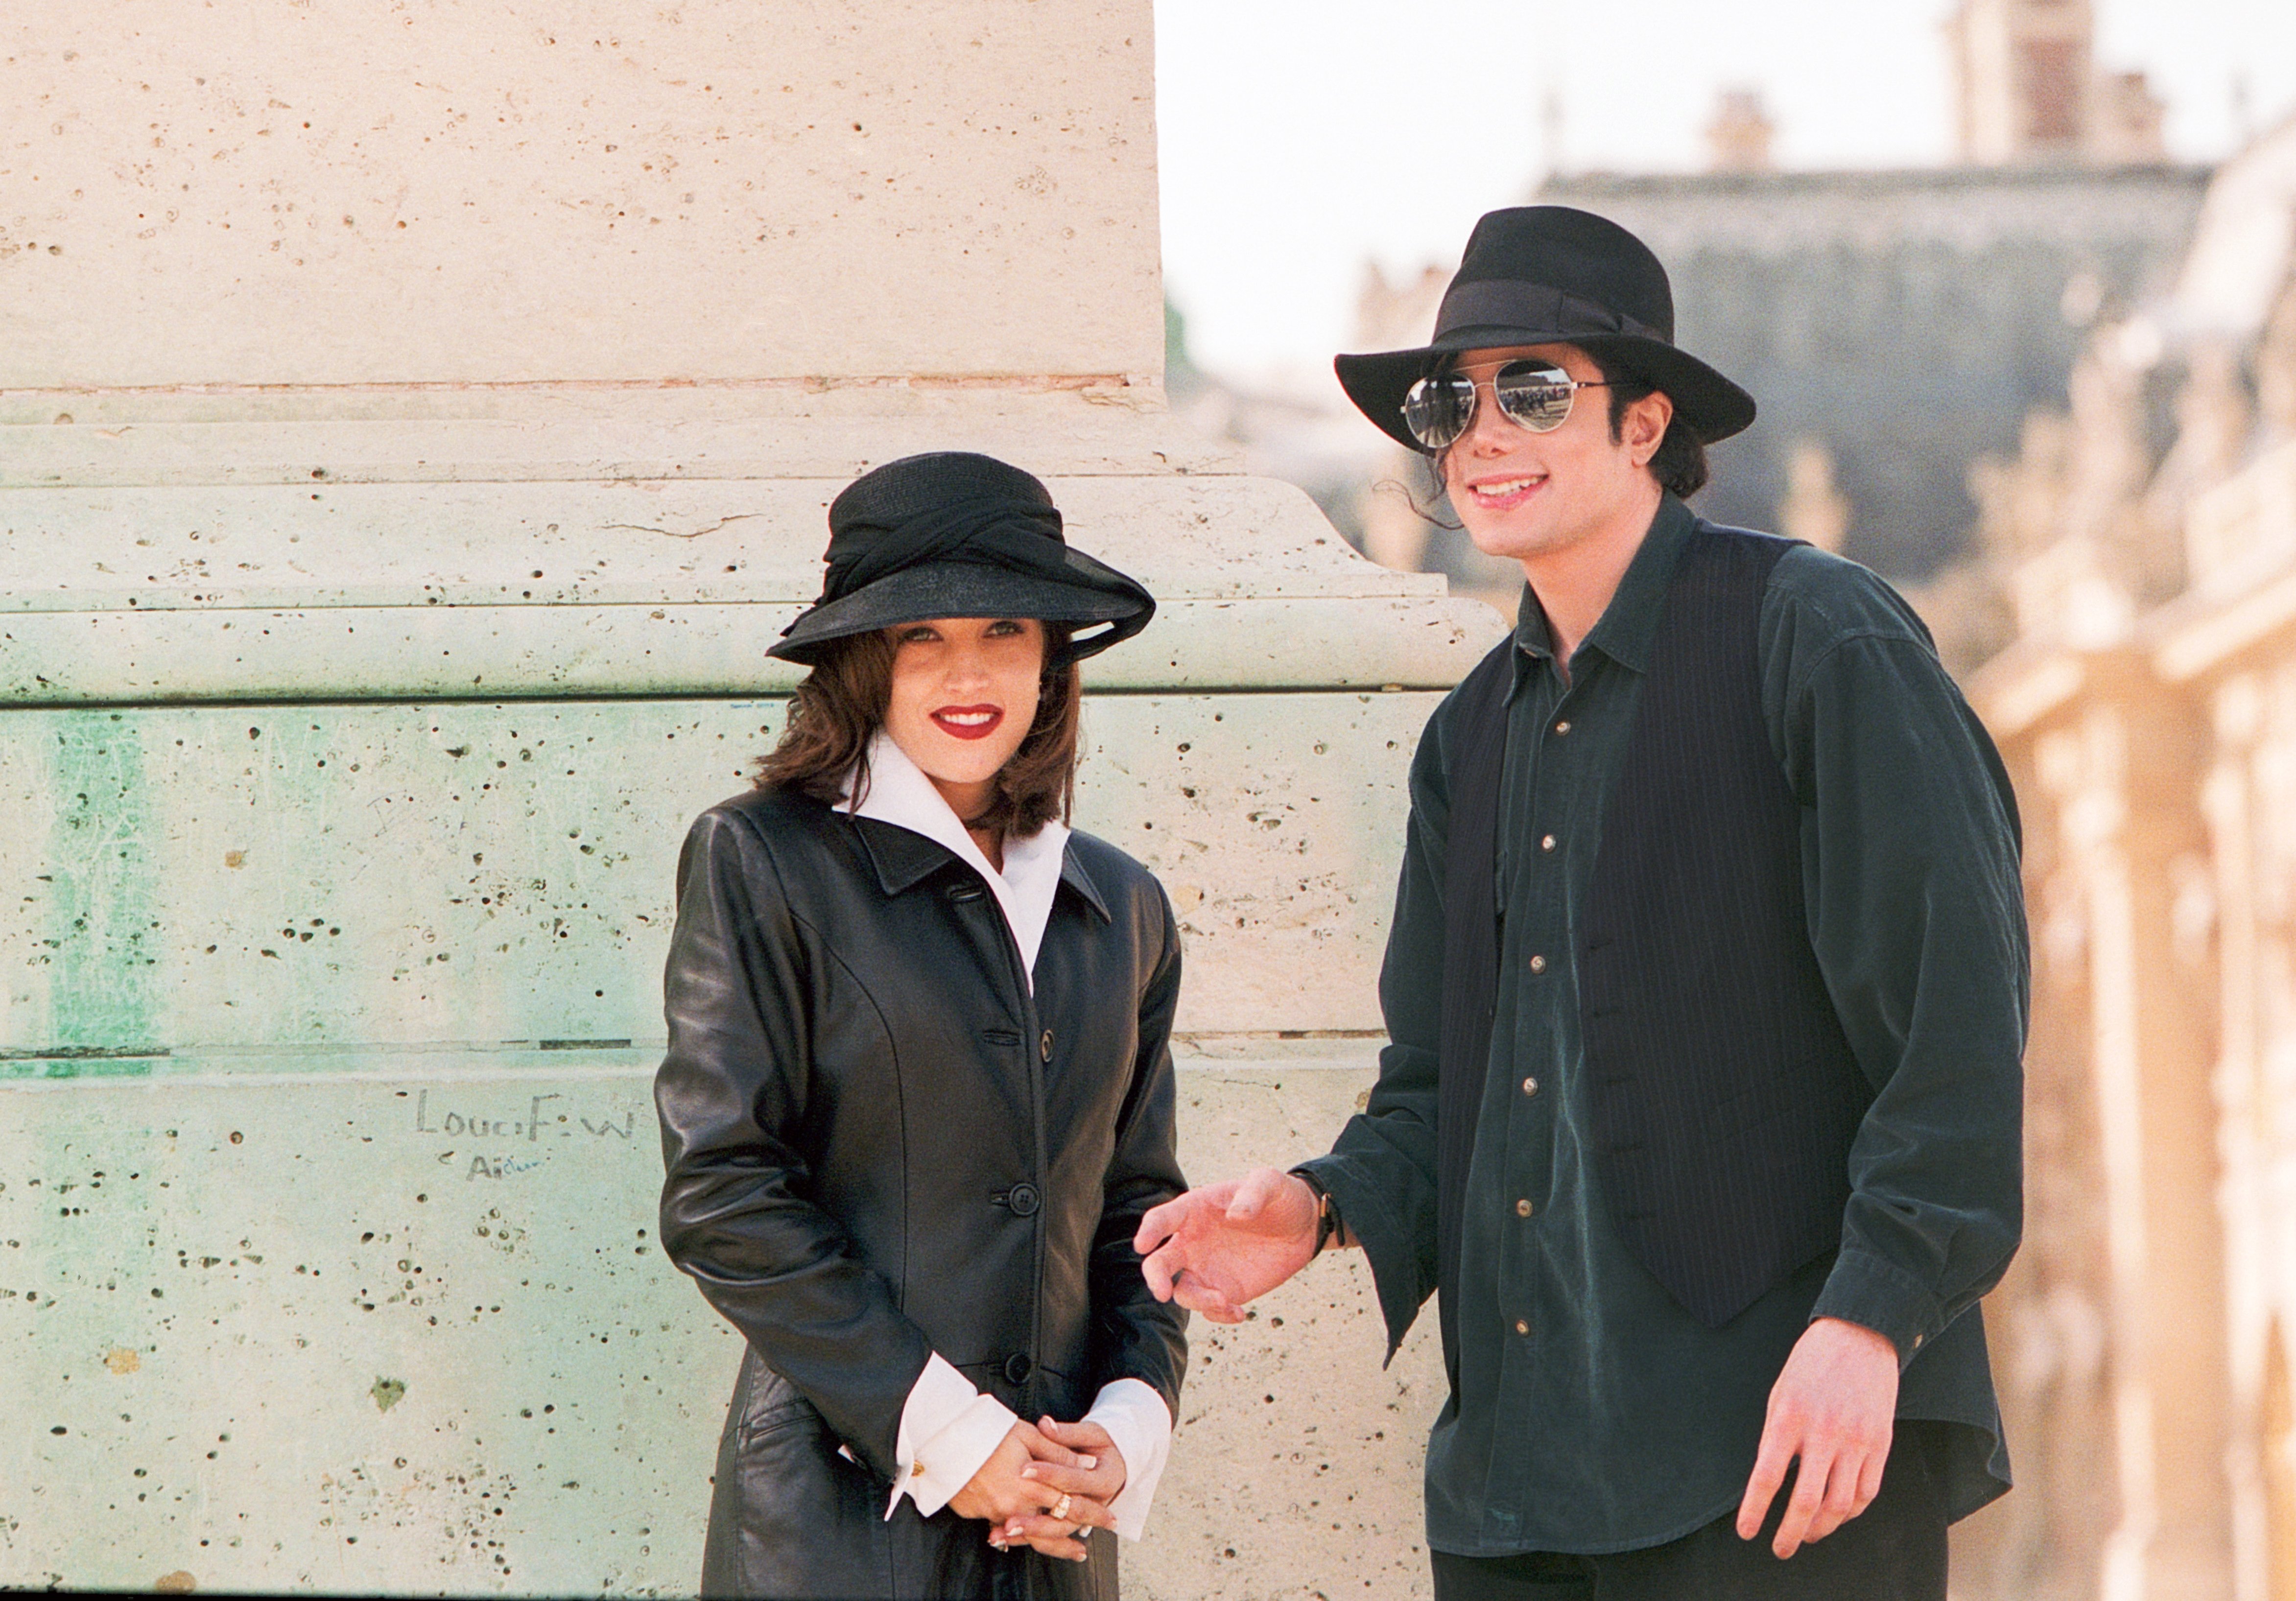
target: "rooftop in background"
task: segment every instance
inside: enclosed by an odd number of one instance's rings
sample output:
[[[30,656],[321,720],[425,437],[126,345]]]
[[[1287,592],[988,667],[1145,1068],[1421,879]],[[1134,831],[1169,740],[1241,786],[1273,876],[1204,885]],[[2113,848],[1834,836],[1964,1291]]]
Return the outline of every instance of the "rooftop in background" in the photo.
[[[1772,170],[1773,123],[1757,89],[1725,87],[1706,128],[1710,170],[1700,174],[1551,176],[1536,197],[1603,213],[1639,234],[1668,266],[1676,293],[1677,340],[1746,386],[1762,408],[1752,430],[1717,449],[1701,508],[1715,519],[1846,543],[1849,554],[1893,576],[1918,580],[1962,554],[1978,512],[1969,477],[1981,457],[2013,456],[2029,411],[2060,406],[2087,329],[2170,291],[2211,169],[2166,160],[2161,105],[2140,72],[2100,72],[2092,58],[2094,20],[2088,0],[1963,0],[1947,23],[1960,166],[1876,170]],[[1374,272],[1364,294],[1363,331],[1390,338],[1420,331],[1440,290],[1428,275],[1391,287]]]
[[[1977,510],[1966,480],[1979,456],[2013,454],[2027,411],[2063,405],[2066,382],[2088,324],[2167,291],[2193,229],[2210,169],[2161,165],[2100,168],[2052,165],[1844,173],[1726,173],[1632,177],[1585,175],[1549,182],[1539,196],[1609,215],[1643,237],[1668,265],[1675,286],[1679,341],[1749,388],[1762,408],[1754,428],[1716,451],[1702,509],[1718,520],[1778,529],[1794,456],[1822,448],[1849,508],[1849,553],[1891,575],[1923,578],[1960,552]]]

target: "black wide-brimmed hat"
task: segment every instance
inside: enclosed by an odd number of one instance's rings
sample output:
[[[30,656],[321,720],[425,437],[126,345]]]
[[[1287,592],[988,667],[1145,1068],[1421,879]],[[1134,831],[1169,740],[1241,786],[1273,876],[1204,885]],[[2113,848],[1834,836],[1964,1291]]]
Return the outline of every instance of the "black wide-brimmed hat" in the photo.
[[[1030,618],[1074,625],[1109,624],[1105,629],[1075,638],[1046,665],[1061,665],[1095,653],[1139,632],[1154,614],[1155,600],[1142,585],[1064,542],[1062,519],[1043,483],[1027,472],[982,454],[943,451],[900,458],[866,472],[840,492],[829,509],[828,568],[821,598],[786,628],[769,655],[811,665],[832,639],[937,618]]]
[[[1652,252],[1628,231],[1606,218],[1577,209],[1548,205],[1497,209],[1480,218],[1440,306],[1431,342],[1415,349],[1337,356],[1334,369],[1349,398],[1382,430],[1409,448],[1423,450],[1405,424],[1402,407],[1409,390],[1443,356],[1470,349],[1565,342],[1628,369],[1669,396],[1674,409],[1702,441],[1710,443],[1744,430],[1755,419],[1755,402],[1741,387],[1674,344],[1674,307],[1666,271]]]

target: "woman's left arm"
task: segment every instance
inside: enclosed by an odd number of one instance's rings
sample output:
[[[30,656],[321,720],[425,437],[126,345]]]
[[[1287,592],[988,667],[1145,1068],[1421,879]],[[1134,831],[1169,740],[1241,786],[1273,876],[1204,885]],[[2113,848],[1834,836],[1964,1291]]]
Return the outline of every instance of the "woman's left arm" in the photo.
[[[1185,1313],[1176,1302],[1158,1302],[1147,1288],[1132,1239],[1145,1211],[1186,1189],[1175,1154],[1176,1089],[1169,1043],[1181,974],[1180,938],[1168,901],[1159,889],[1155,904],[1161,921],[1161,949],[1140,990],[1137,1056],[1104,1184],[1103,1207],[1092,1256],[1093,1370],[1101,1388],[1087,1419],[1105,1428],[1126,1462],[1126,1486],[1111,1505],[1119,1532],[1137,1539],[1167,1452],[1186,1357]]]

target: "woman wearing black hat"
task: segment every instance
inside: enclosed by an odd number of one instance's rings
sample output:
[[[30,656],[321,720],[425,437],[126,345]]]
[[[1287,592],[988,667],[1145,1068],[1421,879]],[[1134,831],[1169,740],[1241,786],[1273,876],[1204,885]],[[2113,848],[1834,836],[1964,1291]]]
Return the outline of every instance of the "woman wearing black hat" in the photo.
[[[1138,584],[1066,545],[1049,495],[1032,476],[986,456],[945,453],[894,462],[860,478],[832,503],[825,592],[772,653],[811,666],[753,791],[705,812],[686,840],[665,992],[670,1045],[656,1085],[668,1174],[660,1211],[664,1248],[748,1342],[718,1456],[701,1582],[705,1595],[1115,1597],[1115,1529],[1136,1539],[1162,1463],[1185,1357],[1182,1315],[1148,1294],[1129,1241],[1143,1211],[1185,1188],[1173,1155],[1174,1090],[1168,1044],[1180,966],[1169,905],[1150,874],[1115,848],[1067,827],[1078,726],[1078,660],[1144,628],[1154,602]]]

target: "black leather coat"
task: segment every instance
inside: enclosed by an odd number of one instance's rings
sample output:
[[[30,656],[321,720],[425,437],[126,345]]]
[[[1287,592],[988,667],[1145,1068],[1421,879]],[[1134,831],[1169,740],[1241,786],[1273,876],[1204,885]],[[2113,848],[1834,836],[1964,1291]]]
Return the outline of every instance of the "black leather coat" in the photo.
[[[1143,1211],[1185,1187],[1173,1155],[1175,1089],[1168,1045],[1181,965],[1175,921],[1155,879],[1119,850],[1080,833],[1071,835],[1030,993],[999,907],[974,868],[921,834],[780,792],[753,792],[710,809],[693,825],[679,864],[678,915],[665,980],[669,1047],[655,1086],[667,1170],[660,1216],[663,1249],[749,1342],[719,1457],[703,1576],[703,1592],[815,1597],[964,1593],[1114,1597],[1114,1537],[1096,1533],[1088,1564],[987,1551],[987,1526],[944,1510],[927,1521],[906,1498],[885,1521],[902,1407],[933,1351],[1026,1419],[1081,1416],[1103,1385],[1122,1376],[1145,1381],[1175,1408],[1185,1355],[1183,1312],[1148,1295],[1130,1240]]]

